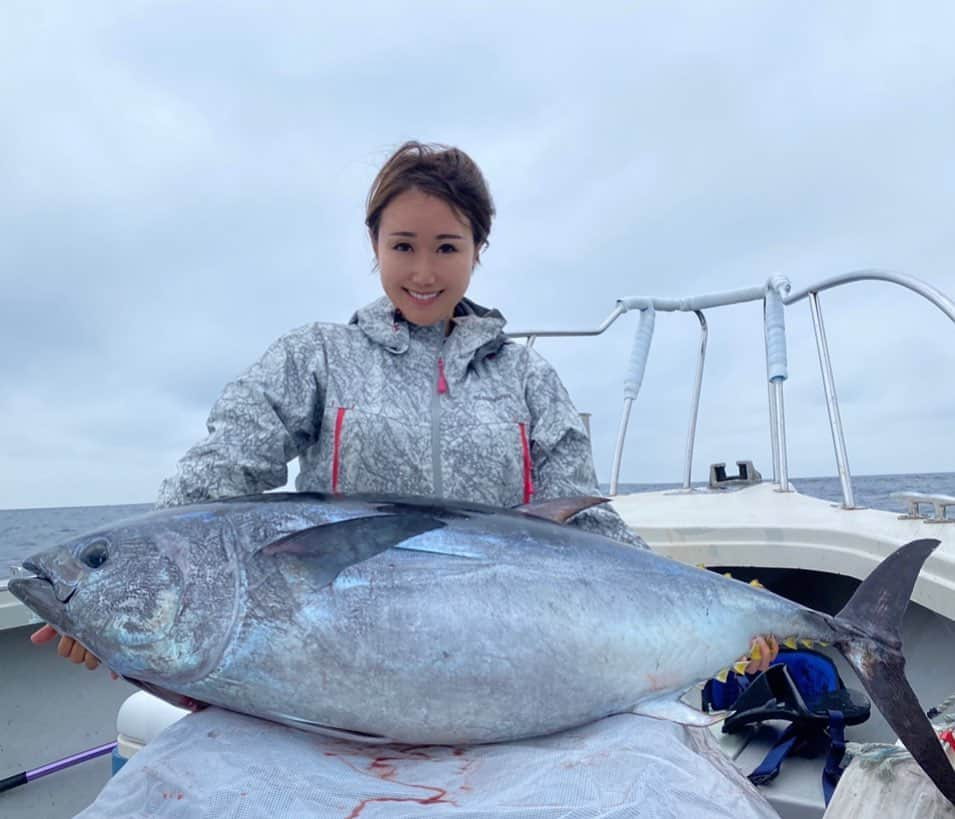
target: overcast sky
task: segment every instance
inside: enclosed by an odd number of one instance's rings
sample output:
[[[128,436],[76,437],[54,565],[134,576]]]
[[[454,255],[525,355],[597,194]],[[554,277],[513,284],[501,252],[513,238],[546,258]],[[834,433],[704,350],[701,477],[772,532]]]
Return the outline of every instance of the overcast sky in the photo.
[[[833,274],[871,266],[905,271],[955,295],[955,4],[933,3],[619,3],[440,2],[285,3],[7,2],[0,14],[0,508],[150,501],[182,452],[203,434],[205,417],[218,392],[284,331],[309,321],[343,321],[380,292],[363,226],[363,202],[378,165],[406,138],[455,144],[472,154],[488,178],[499,214],[469,295],[504,312],[512,328],[584,328],[598,325],[622,295],[681,296],[759,285],[777,271],[801,287]],[[910,292],[884,284],[856,284],[822,297],[854,473],[955,471],[955,324]],[[710,341],[694,475],[705,479],[709,462],[748,458],[771,473],[760,306],[755,304],[709,313]],[[624,481],[680,481],[697,339],[693,315],[660,314],[642,394],[633,412],[622,477]],[[597,472],[607,480],[622,402],[622,378],[637,317],[629,314],[600,340],[538,342],[538,347],[558,368],[580,410],[591,411]],[[786,396],[791,475],[832,475],[834,464],[807,304],[789,309],[790,373]]]

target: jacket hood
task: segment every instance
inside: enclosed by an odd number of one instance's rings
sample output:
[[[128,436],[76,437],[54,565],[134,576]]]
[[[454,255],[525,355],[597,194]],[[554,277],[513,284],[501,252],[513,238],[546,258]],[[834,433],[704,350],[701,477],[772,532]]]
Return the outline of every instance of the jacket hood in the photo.
[[[496,352],[508,340],[502,331],[507,321],[498,310],[485,307],[465,298],[456,305],[452,320],[454,327],[449,337],[448,358],[465,359],[465,364],[481,359]],[[357,310],[348,323],[356,326],[372,341],[397,354],[405,353],[409,348],[412,334],[434,334],[440,330],[440,325],[421,327],[409,323],[384,295],[370,304]]]

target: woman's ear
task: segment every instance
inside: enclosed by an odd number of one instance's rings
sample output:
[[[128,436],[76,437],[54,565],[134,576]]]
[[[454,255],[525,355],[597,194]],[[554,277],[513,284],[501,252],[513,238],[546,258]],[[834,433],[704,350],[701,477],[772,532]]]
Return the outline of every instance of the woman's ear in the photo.
[[[369,232],[369,240],[372,248],[374,260],[372,268],[373,271],[381,268],[378,255],[377,242],[374,235],[370,229]]]

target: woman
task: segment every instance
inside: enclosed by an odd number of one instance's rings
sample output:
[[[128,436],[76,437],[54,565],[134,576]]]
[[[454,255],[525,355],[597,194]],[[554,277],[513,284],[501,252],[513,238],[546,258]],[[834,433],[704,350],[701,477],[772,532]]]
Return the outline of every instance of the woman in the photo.
[[[405,142],[379,171],[368,196],[366,223],[385,295],[357,312],[347,325],[313,323],[294,330],[277,340],[247,372],[226,387],[207,420],[209,435],[189,450],[160,489],[159,507],[260,492],[286,484],[288,461],[297,456],[301,466],[295,487],[300,491],[387,493],[435,496],[506,507],[563,496],[599,494],[588,436],[566,391],[552,367],[532,349],[509,341],[503,333],[504,317],[465,298],[471,277],[487,241],[495,208],[478,165],[459,149]],[[573,524],[646,549],[608,505],[577,514]],[[70,638],[61,638],[58,653],[94,669],[98,661]],[[765,670],[777,650],[761,640],[750,670]],[[44,642],[56,636],[48,625],[33,635],[34,642]]]

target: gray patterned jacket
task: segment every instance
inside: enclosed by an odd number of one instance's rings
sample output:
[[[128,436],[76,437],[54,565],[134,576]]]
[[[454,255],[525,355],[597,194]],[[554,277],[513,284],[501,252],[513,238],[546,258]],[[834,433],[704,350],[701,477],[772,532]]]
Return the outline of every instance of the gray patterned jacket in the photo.
[[[502,331],[505,321],[501,314],[463,299],[456,310],[453,331],[445,337],[442,326],[419,327],[404,321],[385,296],[358,311],[347,325],[315,323],[296,329],[278,339],[244,375],[226,386],[207,420],[209,435],[181,458],[176,475],[162,482],[159,507],[264,491],[286,483],[288,462],[297,455],[301,466],[295,487],[300,491],[429,495],[506,507],[563,496],[598,494],[589,439],[568,394],[551,366],[533,350],[507,340]],[[576,524],[626,542],[642,545],[613,510],[605,506],[580,513]]]

